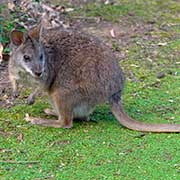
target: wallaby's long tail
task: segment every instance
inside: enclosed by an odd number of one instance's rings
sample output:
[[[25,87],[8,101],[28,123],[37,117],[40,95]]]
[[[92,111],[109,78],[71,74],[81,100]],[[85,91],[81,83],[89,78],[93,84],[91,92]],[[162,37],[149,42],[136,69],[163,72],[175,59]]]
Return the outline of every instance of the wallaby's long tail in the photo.
[[[180,132],[180,124],[151,124],[140,122],[131,118],[125,113],[123,108],[121,104],[119,103],[113,102],[111,109],[113,113],[119,122],[124,126],[130,129],[138,131],[151,132]]]

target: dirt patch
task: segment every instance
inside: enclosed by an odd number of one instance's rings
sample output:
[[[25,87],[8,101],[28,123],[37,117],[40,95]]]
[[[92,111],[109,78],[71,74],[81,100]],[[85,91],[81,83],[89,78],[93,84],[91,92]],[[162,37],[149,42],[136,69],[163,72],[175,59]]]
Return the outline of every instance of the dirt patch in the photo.
[[[127,17],[123,17],[125,18],[122,18],[120,23],[115,23],[104,21],[96,22],[96,20],[93,21],[88,19],[85,19],[79,23],[79,28],[86,32],[87,32],[94,35],[99,38],[109,46],[116,54],[119,60],[123,59],[127,57],[126,53],[121,50],[127,49],[133,42],[135,38],[140,37],[144,39],[145,40],[152,40],[151,32],[154,30],[154,25],[150,23],[144,23],[143,21],[139,21],[133,22],[129,19]],[[113,31],[115,36],[113,37],[111,33],[111,31]]]

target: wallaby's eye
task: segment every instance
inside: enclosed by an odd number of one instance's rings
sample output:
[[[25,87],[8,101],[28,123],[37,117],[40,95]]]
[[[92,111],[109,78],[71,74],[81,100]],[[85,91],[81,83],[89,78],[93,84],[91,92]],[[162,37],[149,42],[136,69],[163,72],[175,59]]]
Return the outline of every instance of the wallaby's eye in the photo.
[[[30,56],[26,55],[24,55],[24,61],[26,62],[30,62],[31,60]]]

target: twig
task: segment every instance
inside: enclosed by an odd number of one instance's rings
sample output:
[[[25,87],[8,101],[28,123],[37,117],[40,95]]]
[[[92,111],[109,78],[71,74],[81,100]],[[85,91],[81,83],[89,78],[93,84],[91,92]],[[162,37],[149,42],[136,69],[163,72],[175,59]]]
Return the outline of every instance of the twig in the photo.
[[[11,82],[8,81],[6,82],[0,82],[0,84],[7,84]]]
[[[15,164],[35,164],[40,162],[38,161],[18,161],[8,160],[6,161],[0,161],[0,163],[4,163]]]

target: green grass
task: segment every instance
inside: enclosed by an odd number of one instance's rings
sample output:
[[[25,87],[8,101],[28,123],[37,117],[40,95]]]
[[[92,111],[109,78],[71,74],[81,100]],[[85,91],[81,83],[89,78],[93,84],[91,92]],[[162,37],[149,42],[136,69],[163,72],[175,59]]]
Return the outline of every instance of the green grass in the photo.
[[[106,20],[109,20],[115,22],[119,22],[119,21],[123,15],[128,16],[128,15],[132,16],[131,20],[134,19],[139,18],[139,17],[145,20],[146,21],[156,21],[159,23],[166,22],[167,20],[173,22],[178,22],[180,21],[179,17],[175,16],[179,13],[180,5],[178,2],[177,2],[169,0],[164,1],[162,0],[153,0],[149,1],[143,0],[116,0],[114,4],[109,4],[89,3],[81,8],[82,7],[77,7],[75,8],[75,12],[73,12],[73,16],[75,14],[80,14],[85,16],[100,17]]]
[[[95,179],[122,180],[175,180],[180,179],[180,156],[179,149],[180,145],[179,134],[173,133],[146,133],[136,132],[122,127],[115,119],[107,105],[97,107],[91,118],[94,121],[88,122],[74,122],[74,127],[68,130],[64,129],[58,129],[29,125],[24,119],[25,113],[35,116],[47,117],[42,112],[44,108],[49,107],[46,99],[39,98],[34,105],[19,104],[9,109],[0,108],[0,129],[8,133],[7,137],[0,136],[0,179],[5,180],[18,180],[47,179],[74,180],[78,179],[87,180]],[[108,21],[118,22],[122,18],[126,19],[127,23],[139,21],[144,23],[156,19],[154,23],[154,30],[150,32],[151,38],[145,41],[143,32],[132,38],[131,44],[127,47],[122,47],[117,44],[112,45],[115,49],[127,52],[127,58],[120,62],[126,74],[127,80],[123,97],[123,103],[127,113],[132,117],[144,122],[161,123],[179,123],[180,111],[180,71],[179,56],[180,42],[178,38],[179,30],[179,2],[169,0],[165,1],[161,0],[143,1],[123,0],[125,1],[118,1],[117,5],[96,5],[91,3],[82,9],[77,8],[76,15],[93,16],[99,16]],[[165,77],[161,79],[157,79],[157,74],[164,71]],[[25,163],[20,164],[21,161],[37,161],[37,163]],[[135,16],[128,16],[129,11],[134,12]],[[15,161],[15,164],[1,161],[9,161],[7,160]],[[157,45],[165,41],[166,45]],[[165,30],[161,27],[165,22]]]
[[[121,5],[106,5],[102,4],[98,5],[91,3],[90,3],[82,9],[81,8],[77,8],[75,9],[75,13],[77,12],[83,15],[88,16],[97,17],[101,17],[106,20],[111,20],[109,21],[117,22],[119,21],[121,16],[126,15],[130,12],[132,12],[132,11],[138,15],[144,15],[145,12],[141,10],[143,9],[137,4],[134,5],[136,6],[131,6],[131,4]]]

